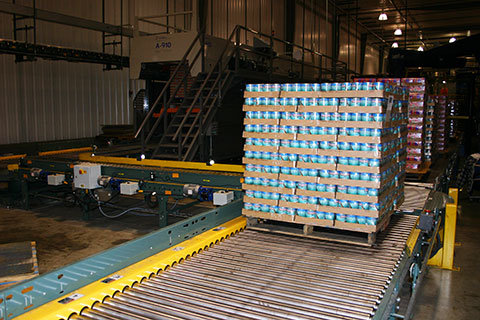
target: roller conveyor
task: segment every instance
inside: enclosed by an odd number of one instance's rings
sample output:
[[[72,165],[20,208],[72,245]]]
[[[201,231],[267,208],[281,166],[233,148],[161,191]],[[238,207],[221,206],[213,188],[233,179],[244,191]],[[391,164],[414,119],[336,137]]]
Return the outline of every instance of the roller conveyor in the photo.
[[[395,274],[403,256],[407,240],[419,217],[412,215],[394,215],[386,231],[380,234],[374,247],[355,246],[250,230],[246,230],[158,274],[103,301],[84,310],[73,319],[361,319],[370,319],[374,316],[387,288]]]

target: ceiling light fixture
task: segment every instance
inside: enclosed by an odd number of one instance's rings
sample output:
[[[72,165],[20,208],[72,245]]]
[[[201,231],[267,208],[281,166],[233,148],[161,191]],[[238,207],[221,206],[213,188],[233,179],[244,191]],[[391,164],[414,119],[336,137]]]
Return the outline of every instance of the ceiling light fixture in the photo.
[[[394,42],[391,47],[394,48],[398,48],[399,47],[398,42]]]
[[[449,43],[452,43],[456,41],[456,38],[454,37],[452,37],[449,39]]]
[[[424,48],[421,46],[419,46],[417,50],[420,51],[424,51]]]
[[[383,12],[379,15],[378,20],[383,21],[389,20],[388,19],[388,17],[386,13]]]
[[[402,34],[402,30],[399,28],[398,28],[394,31],[394,35],[399,36],[403,35]]]

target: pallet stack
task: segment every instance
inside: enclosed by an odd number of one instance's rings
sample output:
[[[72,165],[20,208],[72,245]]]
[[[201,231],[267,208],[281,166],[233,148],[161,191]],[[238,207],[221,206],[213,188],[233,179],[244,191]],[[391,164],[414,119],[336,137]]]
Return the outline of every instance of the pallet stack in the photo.
[[[429,95],[427,99],[425,110],[425,144],[424,153],[426,162],[431,163],[433,159],[433,156],[435,152],[435,146],[434,139],[436,126],[436,117],[435,112],[436,100],[436,96]]]
[[[435,145],[436,151],[445,153],[448,139],[447,125],[448,127],[447,120],[447,97],[443,95],[435,96],[435,112],[436,118],[435,141]]]
[[[405,174],[407,109],[406,104],[407,94],[401,87],[385,85],[381,83],[355,83],[292,84],[269,84],[247,85],[244,108],[246,113],[244,137],[246,141],[244,146],[245,154],[243,161],[246,166],[243,187],[245,191],[243,214],[248,217],[302,224],[308,226],[320,226],[369,233],[375,233],[386,226],[395,207],[403,203],[403,183]]]
[[[425,128],[426,124],[425,119],[426,114],[425,107],[425,78],[401,78],[401,85],[409,89],[408,119],[407,151],[407,171],[414,172],[423,169],[424,164],[425,136]]]

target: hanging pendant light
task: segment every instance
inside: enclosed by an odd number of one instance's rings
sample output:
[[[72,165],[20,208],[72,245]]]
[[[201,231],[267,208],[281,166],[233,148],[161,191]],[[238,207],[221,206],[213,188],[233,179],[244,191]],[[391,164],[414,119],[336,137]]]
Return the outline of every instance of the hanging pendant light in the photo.
[[[398,28],[394,31],[394,35],[399,36],[403,35],[402,34],[402,30],[399,28]]]
[[[384,21],[388,20],[388,17],[386,13],[383,12],[379,15],[378,20],[380,21]]]
[[[391,47],[394,48],[398,48],[399,46],[398,42],[394,42]]]

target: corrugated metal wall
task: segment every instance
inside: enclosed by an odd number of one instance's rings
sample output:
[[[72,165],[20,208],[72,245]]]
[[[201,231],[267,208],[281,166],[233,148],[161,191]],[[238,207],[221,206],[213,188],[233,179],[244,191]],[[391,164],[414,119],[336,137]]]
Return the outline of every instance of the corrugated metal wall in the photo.
[[[117,71],[103,71],[103,66],[83,63],[73,63],[61,61],[51,61],[40,59],[33,62],[15,63],[13,55],[0,55],[0,144],[79,138],[95,136],[100,133],[100,124],[132,124],[132,109],[129,104],[142,83],[129,81],[128,69]],[[37,21],[37,43],[52,44],[95,51],[102,51],[101,33],[92,31],[45,22]],[[52,0],[37,1],[38,8],[86,18],[101,21],[101,1],[95,0],[72,1]],[[106,0],[106,22],[120,25],[120,2],[116,0]],[[12,15],[0,14],[0,38],[13,39]],[[124,46],[124,55],[128,55],[128,40]],[[26,0],[17,4],[31,5],[31,0]],[[126,11],[128,7],[124,1],[124,18],[127,19]],[[19,39],[24,40],[23,34]],[[28,39],[32,41],[31,34]]]

